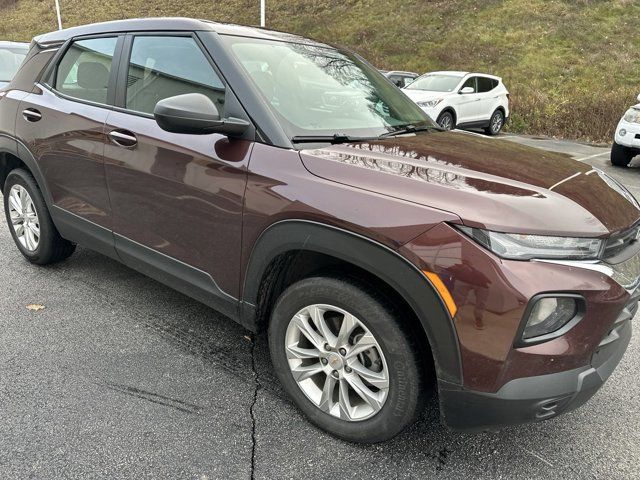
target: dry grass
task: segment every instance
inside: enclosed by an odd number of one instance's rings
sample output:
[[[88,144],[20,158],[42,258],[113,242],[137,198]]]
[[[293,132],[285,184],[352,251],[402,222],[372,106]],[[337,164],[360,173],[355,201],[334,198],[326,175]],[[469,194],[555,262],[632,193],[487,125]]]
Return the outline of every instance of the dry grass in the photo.
[[[640,49],[640,37],[635,33],[640,20],[640,2],[629,0],[486,0],[482,2],[462,0],[268,0],[268,26],[309,36],[353,48],[380,68],[413,70],[421,72],[437,69],[458,69],[490,72],[502,76],[512,94],[513,115],[510,129],[519,132],[608,142],[619,117],[640,92],[640,64],[637,53]],[[259,0],[61,0],[64,26],[114,19],[147,16],[189,16],[236,23],[255,24],[259,21]],[[56,28],[54,0],[0,0],[3,21],[0,25],[0,39],[28,40],[33,36]]]

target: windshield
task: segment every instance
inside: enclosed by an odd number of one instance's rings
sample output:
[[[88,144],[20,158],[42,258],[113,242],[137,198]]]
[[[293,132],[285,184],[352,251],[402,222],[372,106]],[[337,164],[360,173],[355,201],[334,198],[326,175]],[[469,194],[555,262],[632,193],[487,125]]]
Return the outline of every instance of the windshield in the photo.
[[[375,137],[408,125],[417,127],[434,126],[433,122],[413,102],[378,71],[359,60],[356,56],[321,44],[312,43],[304,44],[223,35],[224,39],[279,119],[289,137],[344,135],[364,137]]]
[[[463,78],[459,76],[430,74],[420,77],[411,83],[406,89],[411,90],[418,90],[440,92],[450,92],[454,90]]]
[[[14,76],[25,57],[28,51],[28,47],[17,47],[0,47],[0,81],[9,82]]]

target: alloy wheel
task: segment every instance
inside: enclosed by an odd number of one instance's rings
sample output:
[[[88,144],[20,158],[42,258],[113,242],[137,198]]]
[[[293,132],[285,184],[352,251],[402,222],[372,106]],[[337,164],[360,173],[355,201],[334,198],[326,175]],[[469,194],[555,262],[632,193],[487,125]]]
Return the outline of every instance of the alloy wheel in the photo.
[[[443,129],[447,130],[451,130],[453,127],[453,121],[451,116],[449,115],[445,115],[440,119],[439,124]]]
[[[289,366],[294,379],[307,398],[323,411],[335,417],[352,422],[368,419],[377,414],[384,405],[389,393],[389,372],[385,358],[379,343],[363,323],[353,315],[342,309],[330,305],[314,304],[301,309],[290,321],[285,336],[285,348]]]
[[[35,206],[29,193],[23,186],[16,184],[10,189],[8,202],[9,206],[9,214],[13,230],[16,237],[24,249],[30,252],[36,251],[40,241],[40,226],[38,217]]]
[[[500,113],[496,113],[493,117],[491,123],[491,129],[494,134],[496,134],[501,130],[503,122],[502,116]]]

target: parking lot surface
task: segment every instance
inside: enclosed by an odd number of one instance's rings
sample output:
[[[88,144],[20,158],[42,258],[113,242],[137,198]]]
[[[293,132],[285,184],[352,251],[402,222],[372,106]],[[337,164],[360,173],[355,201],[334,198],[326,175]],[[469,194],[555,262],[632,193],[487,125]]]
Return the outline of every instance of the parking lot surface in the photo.
[[[31,266],[15,250],[3,214],[0,230],[0,478],[185,478],[189,479],[352,478],[542,478],[640,478],[640,340],[635,335],[620,366],[599,393],[580,410],[540,424],[514,427],[495,433],[465,434],[450,432],[438,424],[436,402],[432,400],[419,423],[392,441],[382,445],[362,446],[341,442],[310,425],[287,399],[273,376],[264,337],[252,341],[249,332],[204,306],[98,254],[82,248],[67,262],[46,268]],[[573,143],[504,135],[494,141],[516,141],[571,154],[574,158],[610,172],[640,198],[640,168],[614,169],[608,164],[608,149]],[[29,304],[43,304],[44,310],[27,310]]]

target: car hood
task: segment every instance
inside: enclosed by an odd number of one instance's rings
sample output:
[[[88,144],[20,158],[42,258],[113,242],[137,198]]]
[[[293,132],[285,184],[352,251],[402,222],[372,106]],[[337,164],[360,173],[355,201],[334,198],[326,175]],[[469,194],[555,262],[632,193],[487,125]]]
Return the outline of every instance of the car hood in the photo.
[[[421,101],[427,101],[446,97],[452,94],[449,92],[438,92],[418,90],[404,89],[403,88],[403,92],[411,99],[416,102]]]
[[[377,141],[342,144],[320,149],[301,151],[301,158],[307,169],[319,177],[453,213],[466,225],[505,232],[555,235],[603,237],[628,228],[640,219],[640,212],[626,190],[609,177],[588,165],[571,159],[568,155],[548,152],[500,139],[491,139],[475,134],[459,132],[426,132],[413,135],[399,136]]]

